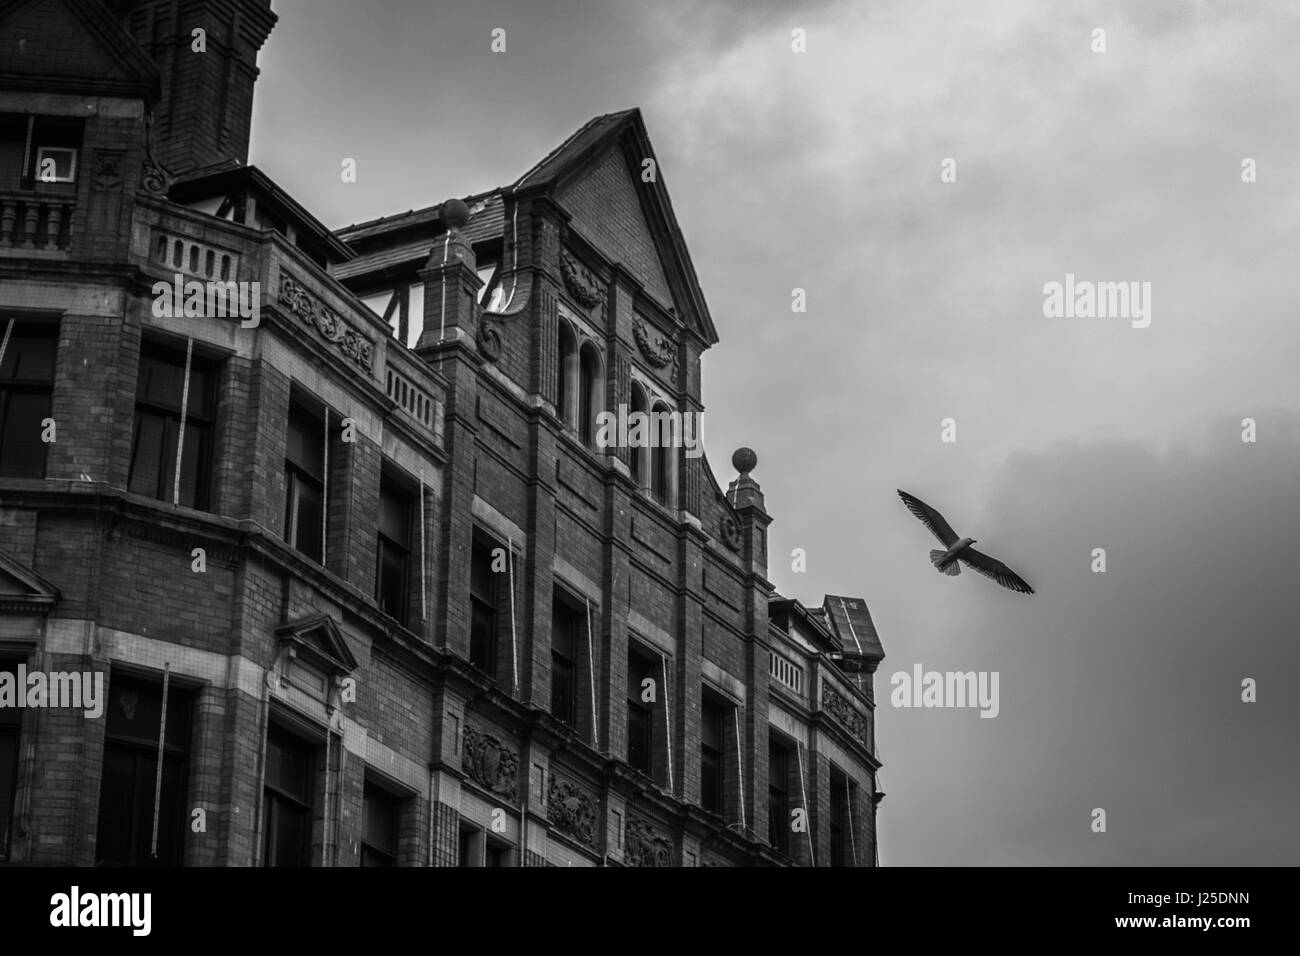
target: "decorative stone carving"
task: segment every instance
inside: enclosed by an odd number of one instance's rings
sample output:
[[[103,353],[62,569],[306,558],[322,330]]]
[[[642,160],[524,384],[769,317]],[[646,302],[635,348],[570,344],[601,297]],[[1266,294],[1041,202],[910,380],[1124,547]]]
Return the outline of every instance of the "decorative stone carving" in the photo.
[[[562,250],[560,254],[561,271],[565,286],[573,297],[584,307],[590,308],[604,301],[605,292],[600,286],[598,280],[566,250]]]
[[[840,694],[831,686],[824,684],[822,695],[822,707],[827,712],[838,722],[848,729],[852,735],[865,744],[868,743],[867,726],[865,720],[845,697]]]
[[[121,183],[124,152],[115,150],[95,150],[92,186],[95,191],[101,191],[117,187]]]
[[[487,362],[495,362],[500,358],[503,348],[502,336],[496,327],[485,316],[480,318],[476,339],[476,344],[479,352]]]
[[[145,134],[146,157],[142,163],[140,188],[150,195],[164,197],[168,194],[172,180],[170,175],[155,158],[153,147],[153,117],[150,113],[146,115]]]
[[[729,514],[724,514],[719,522],[721,539],[726,547],[733,551],[739,551],[741,544],[741,534],[739,526],[735,519]]]
[[[635,339],[643,355],[650,364],[657,368],[663,367],[674,361],[676,353],[676,346],[674,342],[651,328],[641,317],[637,316],[634,321],[633,330]]]
[[[514,800],[517,795],[518,755],[506,748],[504,744],[493,735],[476,731],[467,725],[464,729],[464,754],[461,766],[471,778],[492,792]]]
[[[322,337],[338,346],[341,352],[359,367],[367,372],[371,372],[373,360],[373,343],[365,336],[350,326],[338,315],[312,298],[302,286],[286,274],[282,280],[279,302],[284,305],[306,325],[313,326]]]
[[[596,810],[595,801],[588,793],[574,784],[558,778],[552,773],[547,797],[547,819],[556,828],[585,845],[591,846],[594,841]]]
[[[630,816],[625,823],[625,861],[629,866],[640,867],[668,867],[672,865],[672,845],[668,837],[653,827]]]

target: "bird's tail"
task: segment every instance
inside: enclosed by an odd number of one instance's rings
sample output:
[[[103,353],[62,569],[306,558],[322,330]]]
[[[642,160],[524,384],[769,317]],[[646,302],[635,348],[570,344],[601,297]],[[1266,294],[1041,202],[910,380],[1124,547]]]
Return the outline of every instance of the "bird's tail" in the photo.
[[[958,561],[954,560],[946,567],[941,567],[940,563],[947,552],[943,550],[931,550],[929,553],[932,562],[940,572],[950,576],[955,576],[960,574],[960,566]]]

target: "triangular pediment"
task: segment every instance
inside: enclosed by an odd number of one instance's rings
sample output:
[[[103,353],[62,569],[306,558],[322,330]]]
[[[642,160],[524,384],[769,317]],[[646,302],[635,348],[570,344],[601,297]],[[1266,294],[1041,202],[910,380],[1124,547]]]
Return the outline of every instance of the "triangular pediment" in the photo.
[[[282,645],[288,644],[296,651],[297,655],[330,673],[346,674],[355,671],[359,665],[357,660],[348,647],[336,622],[326,614],[316,614],[285,623],[276,628],[276,636]]]
[[[598,117],[590,121],[515,183],[513,192],[545,191],[570,215],[569,228],[589,246],[610,262],[618,263],[640,283],[646,295],[676,316],[711,345],[718,339],[676,218],[639,109]]]
[[[620,263],[642,284],[646,293],[666,308],[674,304],[668,281],[651,228],[642,209],[639,190],[620,148],[611,148],[587,174],[558,195],[559,204],[571,215],[570,226],[608,259]]]
[[[48,92],[95,92],[111,95],[134,96],[153,100],[161,82],[154,64],[101,3],[94,0],[0,0],[0,88],[41,90]]]
[[[0,550],[0,613],[20,614],[47,613],[53,608],[59,597],[59,589],[7,552]]]

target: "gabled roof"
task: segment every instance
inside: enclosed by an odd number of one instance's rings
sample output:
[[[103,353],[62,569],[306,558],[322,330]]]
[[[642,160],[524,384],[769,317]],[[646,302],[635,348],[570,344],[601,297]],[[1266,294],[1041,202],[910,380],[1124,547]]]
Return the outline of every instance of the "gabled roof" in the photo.
[[[613,148],[621,147],[628,163],[636,168],[639,176],[642,161],[655,158],[639,107],[597,117],[585,124],[512,185],[511,193],[540,191],[547,195],[556,196],[586,173]],[[695,317],[699,334],[711,345],[719,340],[671,203],[659,164],[655,159],[655,176],[652,182],[639,182],[644,188],[639,190],[643,213],[650,228],[675,301]]]
[[[156,67],[106,7],[97,0],[0,0],[0,88],[37,90],[48,92],[92,92],[141,98],[151,105],[161,95],[161,80]]]
[[[516,194],[541,194],[555,198],[586,175],[614,149],[621,149],[626,162],[638,172],[639,199],[672,295],[688,322],[694,317],[696,330],[711,346],[719,340],[656,161],[656,177],[652,183],[639,183],[640,162],[654,156],[639,108],[602,115],[587,122],[509,186],[465,198],[472,215],[464,230],[471,244],[502,237],[505,227],[505,203]],[[341,280],[424,261],[436,237],[442,233],[438,205],[345,226],[333,234],[359,253],[352,261],[335,267],[334,275]],[[356,248],[377,239],[404,234],[400,244],[366,250]]]

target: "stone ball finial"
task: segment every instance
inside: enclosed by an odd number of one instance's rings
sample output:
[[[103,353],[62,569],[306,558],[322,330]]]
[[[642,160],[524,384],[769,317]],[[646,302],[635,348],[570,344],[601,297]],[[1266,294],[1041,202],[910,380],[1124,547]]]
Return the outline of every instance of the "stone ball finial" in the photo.
[[[465,202],[459,199],[450,199],[443,202],[439,208],[439,216],[442,222],[450,229],[458,229],[463,227],[467,222],[470,216],[469,209]]]
[[[734,452],[732,458],[733,467],[743,476],[748,475],[756,467],[758,459],[756,453],[751,449],[747,447],[741,447]]]

